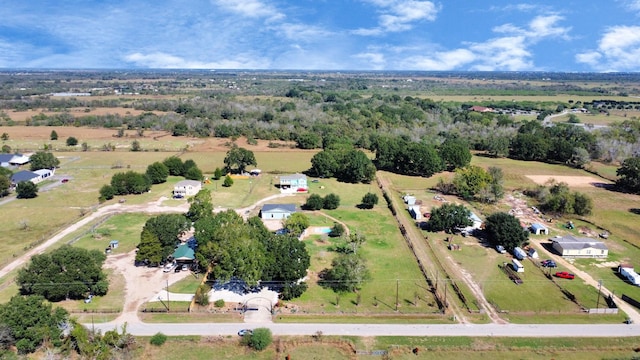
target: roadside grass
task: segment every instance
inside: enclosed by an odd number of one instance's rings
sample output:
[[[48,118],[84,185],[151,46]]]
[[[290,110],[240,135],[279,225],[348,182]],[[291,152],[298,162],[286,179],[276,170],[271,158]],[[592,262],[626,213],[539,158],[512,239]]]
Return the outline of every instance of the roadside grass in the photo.
[[[240,338],[236,339],[232,337],[210,337],[206,338],[194,337],[169,337],[166,343],[161,346],[154,346],[150,344],[148,338],[142,338],[138,341],[142,346],[134,351],[133,358],[143,360],[153,360],[157,359],[170,360],[178,360],[191,359],[195,360],[216,359],[253,360],[269,360],[276,359],[276,353],[273,345],[260,352],[251,350],[246,347],[240,345]]]
[[[307,358],[320,359],[333,359],[337,360],[344,359],[346,360],[354,358],[350,349],[341,349],[330,343],[325,344],[317,343],[302,343],[304,344],[294,345],[287,349],[286,354],[293,359],[303,359]]]
[[[169,301],[159,301],[147,302],[140,306],[139,312],[154,312],[167,311],[167,307],[169,308],[169,312],[173,311],[182,312],[188,312],[189,307],[191,303],[190,301],[175,301],[171,300]]]
[[[455,323],[448,317],[443,316],[439,314],[408,314],[404,315],[400,314],[374,314],[368,313],[366,314],[319,314],[312,314],[308,315],[300,314],[287,314],[277,315],[273,320],[278,323],[333,323],[358,324],[362,323],[389,324],[423,324],[427,323],[440,324],[451,324]]]
[[[138,316],[144,323],[243,323],[243,316],[238,313],[220,313],[198,312],[187,312],[183,309],[179,309],[180,312],[171,312],[167,313],[161,312],[138,312]]]
[[[479,338],[459,337],[376,337],[370,348],[388,350],[390,359],[432,359],[441,358],[467,360],[482,359],[505,359],[509,358],[528,359],[540,359],[559,358],[573,360],[585,359],[622,358],[632,358],[636,356],[635,349],[640,338],[636,337],[622,338],[573,338],[569,337],[561,338],[514,338],[492,337]],[[413,353],[414,348],[418,348],[418,354]]]
[[[123,274],[115,274],[112,270],[108,269],[104,271],[108,274],[109,288],[107,294],[103,296],[94,296],[90,303],[85,303],[83,299],[77,300],[66,300],[54,304],[65,309],[74,315],[78,313],[113,313],[117,316],[122,310],[124,305],[125,291],[125,280]]]
[[[169,292],[174,293],[179,293],[194,294],[201,283],[202,279],[194,276],[188,276],[183,279],[169,286]]]

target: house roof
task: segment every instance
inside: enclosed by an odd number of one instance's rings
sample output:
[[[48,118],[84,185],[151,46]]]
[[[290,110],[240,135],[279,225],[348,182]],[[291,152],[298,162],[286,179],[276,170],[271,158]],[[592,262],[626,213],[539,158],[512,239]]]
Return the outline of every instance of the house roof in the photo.
[[[581,237],[576,237],[572,235],[566,235],[565,237],[553,239],[553,241],[559,244],[563,249],[570,250],[579,250],[583,249],[592,248],[602,250],[608,250],[608,247],[602,242],[591,238]]]
[[[190,186],[194,187],[201,186],[201,182],[200,181],[192,180],[183,180],[176,183],[174,187],[186,187]]]
[[[18,183],[24,181],[30,181],[31,179],[39,177],[39,175],[33,172],[25,170],[24,170],[17,172],[11,176],[11,181],[14,183]]]
[[[11,159],[12,159],[14,155],[12,154],[0,154],[0,163],[9,163]]]
[[[294,204],[264,204],[262,208],[262,212],[277,212],[288,213],[292,213],[296,212],[296,205]]]
[[[537,223],[533,223],[531,226],[532,229],[535,230],[547,230],[547,229],[544,225]]]
[[[187,244],[181,244],[174,252],[172,255],[174,259],[179,260],[194,260],[195,258],[194,254],[194,250],[190,248]]]
[[[280,176],[280,180],[293,180],[302,179],[306,179],[307,177],[306,175],[297,173],[298,174],[286,175]]]
[[[32,173],[34,173],[39,176],[50,174],[54,173],[53,172],[52,170],[48,169],[38,169],[40,170],[36,170]]]

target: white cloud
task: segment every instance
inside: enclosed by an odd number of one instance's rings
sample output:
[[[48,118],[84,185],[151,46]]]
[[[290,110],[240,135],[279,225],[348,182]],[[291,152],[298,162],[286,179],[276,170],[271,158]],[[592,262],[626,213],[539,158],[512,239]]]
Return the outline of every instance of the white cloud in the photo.
[[[374,5],[379,8],[378,27],[369,29],[363,28],[352,31],[353,34],[365,36],[379,35],[385,33],[406,31],[412,29],[415,23],[421,21],[434,21],[440,9],[432,1],[412,0],[363,0],[363,1]]]
[[[511,37],[503,37],[497,38],[481,43],[471,44],[470,49],[476,55],[478,60],[472,67],[474,69],[484,71],[505,70],[512,71],[529,70],[535,67],[531,61],[531,53],[527,50],[526,37],[522,36],[515,36]]]
[[[234,60],[227,60],[204,62],[189,60],[184,59],[184,58],[161,52],[147,54],[135,53],[125,56],[124,60],[139,67],[143,67],[163,69],[235,69],[250,68],[248,69],[269,68],[268,63],[259,61],[252,57],[239,55],[234,56]]]
[[[564,20],[564,17],[557,15],[547,15],[543,16],[536,16],[529,24],[529,38],[536,39],[550,37],[560,37],[567,40],[569,39],[568,33],[572,29],[569,27],[563,27],[557,26],[558,21]]]
[[[313,41],[323,37],[331,36],[334,33],[321,27],[303,24],[299,24],[285,23],[279,25],[273,28],[281,33],[288,39],[294,40],[309,41]]]
[[[362,53],[354,55],[353,57],[364,62],[367,66],[363,68],[374,70],[381,70],[385,69],[386,62],[384,54],[377,52],[365,52],[367,53]]]
[[[640,0],[626,0],[625,3],[626,3],[626,7],[634,11],[640,11]]]
[[[274,7],[258,0],[212,0],[213,3],[231,12],[242,15],[242,16],[252,18],[266,18],[270,20],[278,20],[286,17]]]
[[[616,26],[607,29],[599,41],[597,50],[590,50],[576,55],[576,61],[589,65],[594,69],[600,71],[636,71],[640,66],[640,26]]]
[[[402,68],[407,69],[417,69],[435,71],[441,71],[454,70],[471,63],[476,60],[476,55],[471,51],[467,49],[457,49],[455,50],[440,52],[436,52],[432,55],[426,56],[415,56],[406,58],[402,63]]]

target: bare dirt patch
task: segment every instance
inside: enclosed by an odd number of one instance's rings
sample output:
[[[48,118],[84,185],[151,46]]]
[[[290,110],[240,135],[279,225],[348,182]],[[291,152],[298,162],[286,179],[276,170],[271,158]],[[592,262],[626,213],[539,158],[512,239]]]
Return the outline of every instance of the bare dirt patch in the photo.
[[[596,178],[589,176],[570,176],[548,175],[526,175],[526,177],[533,181],[537,184],[542,185],[546,185],[552,180],[556,182],[561,182],[565,183],[571,187],[588,187],[592,186],[601,187],[610,183],[602,179]]]
[[[112,140],[118,131],[115,129],[81,127],[63,126],[12,126],[10,127],[3,127],[3,132],[8,133],[10,139],[45,141],[49,141],[51,132],[55,130],[63,141],[68,137],[75,137],[82,140]],[[172,135],[167,131],[157,131],[145,130],[143,138],[159,138]],[[140,138],[135,130],[126,130],[123,137]]]

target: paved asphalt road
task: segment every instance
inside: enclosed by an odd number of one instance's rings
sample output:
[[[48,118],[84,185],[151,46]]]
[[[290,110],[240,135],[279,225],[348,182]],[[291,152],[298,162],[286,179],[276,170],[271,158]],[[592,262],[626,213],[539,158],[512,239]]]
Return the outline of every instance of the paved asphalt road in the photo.
[[[507,324],[457,324],[453,325],[399,324],[295,324],[273,323],[257,324],[229,323],[177,323],[173,324],[151,323],[133,323],[127,325],[127,332],[140,336],[150,336],[159,332],[169,336],[184,335],[198,335],[203,336],[232,335],[244,328],[269,327],[275,335],[312,335],[320,331],[325,335],[350,336],[458,336],[481,337],[493,336],[498,337],[633,337],[640,336],[640,325],[612,324],[597,325],[573,324],[568,325],[558,324],[529,324],[525,325]],[[100,329],[102,333],[114,329],[116,325],[112,323],[84,324],[89,328]]]

